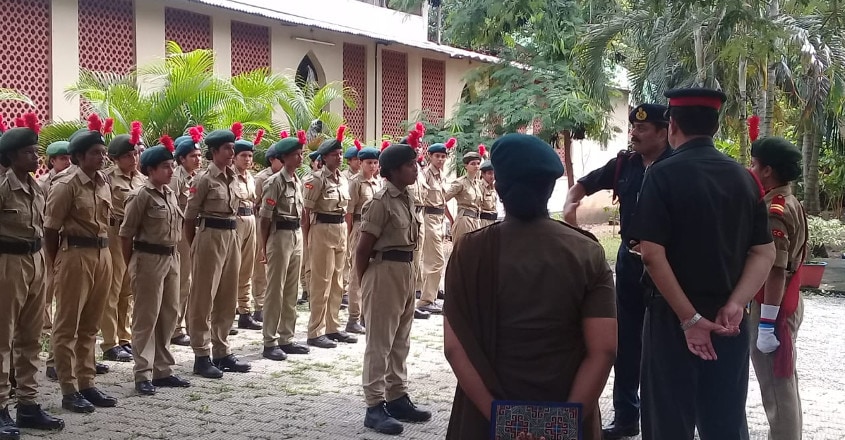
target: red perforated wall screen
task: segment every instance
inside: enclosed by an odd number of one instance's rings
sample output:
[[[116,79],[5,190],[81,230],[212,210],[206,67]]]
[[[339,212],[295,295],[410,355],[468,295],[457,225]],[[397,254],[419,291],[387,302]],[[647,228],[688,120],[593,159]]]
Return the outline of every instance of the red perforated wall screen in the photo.
[[[135,64],[135,36],[134,9],[132,0],[79,0],[79,46],[80,68],[89,70],[105,72],[126,73],[130,71]]]
[[[407,54],[388,50],[382,50],[382,85],[381,89],[382,95],[382,134],[400,137],[404,134],[402,122],[408,119],[408,77]]]
[[[211,19],[209,16],[179,9],[171,8],[165,8],[165,37],[167,41],[174,41],[178,43],[184,52],[188,52],[198,49],[212,49],[212,38]]]
[[[231,23],[231,48],[232,54],[231,75],[235,75],[261,68],[270,68],[270,31],[268,27],[233,21]]]
[[[366,133],[366,116],[367,82],[366,47],[362,45],[344,43],[343,48],[343,78],[346,87],[354,89],[357,95],[356,102],[357,106],[353,109],[344,105],[343,114],[346,123],[353,135],[359,138],[363,138]]]
[[[445,75],[445,63],[441,61],[422,58],[422,108],[428,117],[431,118],[431,123],[440,124],[445,116],[445,88],[446,84]]]
[[[51,34],[51,9],[49,0],[0,0],[0,26],[4,36],[0,41],[0,87],[15,89],[29,97],[35,105],[35,110],[41,120],[46,121],[51,115],[51,52],[50,48]],[[0,101],[0,111],[8,124],[16,117],[33,109],[24,103],[8,101]]]

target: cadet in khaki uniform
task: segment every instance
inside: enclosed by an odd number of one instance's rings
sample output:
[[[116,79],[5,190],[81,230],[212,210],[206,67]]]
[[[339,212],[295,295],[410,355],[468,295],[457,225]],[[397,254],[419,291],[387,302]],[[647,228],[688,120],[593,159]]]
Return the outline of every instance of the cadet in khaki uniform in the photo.
[[[194,373],[207,378],[221,378],[224,371],[249,372],[250,365],[237,359],[230,351],[228,343],[229,330],[232,323],[232,312],[236,309],[238,276],[240,265],[240,249],[236,230],[237,224],[236,216],[239,203],[235,186],[236,175],[233,166],[235,134],[229,130],[216,130],[206,135],[205,142],[208,147],[205,158],[211,161],[206,171],[193,181],[185,214],[185,234],[192,247],[193,264],[192,269],[192,283],[188,309],[188,330],[195,355]]]
[[[435,302],[439,293],[443,270],[445,265],[445,256],[443,247],[444,239],[444,216],[448,214],[445,197],[446,191],[446,184],[443,170],[447,157],[447,152],[454,147],[456,140],[451,137],[446,144],[436,143],[429,146],[428,151],[430,164],[423,170],[423,179],[425,191],[423,217],[425,230],[422,252],[422,263],[423,281],[421,297],[417,304],[418,310],[429,313],[442,313],[442,308]]]
[[[365,204],[372,200],[373,196],[382,186],[381,182],[377,177],[379,150],[372,147],[361,148],[357,155],[361,163],[361,170],[349,181],[349,191],[350,195],[349,206],[349,211],[346,215],[347,225],[347,231],[350,237],[348,241],[349,254],[352,258],[354,268],[354,250],[360,235],[361,218]],[[346,332],[362,334],[366,331],[360,322],[361,314],[361,295],[360,286],[356,276],[352,276],[349,282],[348,294],[349,298],[349,316],[346,328]]]
[[[310,257],[308,244],[304,242],[302,261],[302,268],[300,278],[301,285],[303,290],[301,299],[298,302],[298,304],[305,304],[309,302],[309,293],[311,277]],[[322,169],[323,163],[321,158],[317,151],[315,151],[309,154],[311,173],[312,174]]]
[[[43,231],[44,194],[31,174],[38,169],[38,121],[34,114],[28,114],[12,129],[5,132],[0,140],[0,162],[7,170],[0,175],[0,272],[8,275],[3,278],[4,285],[0,292],[0,299],[3,303],[0,311],[0,438],[18,439],[20,434],[19,428],[63,430],[64,422],[45,413],[37,402],[38,384],[35,378],[38,371],[40,344],[39,340],[43,326],[45,295],[43,287],[44,259],[41,251]],[[17,413],[15,422],[11,417],[8,407],[11,379],[16,379]]]
[[[189,130],[190,136],[183,136],[175,140],[175,160],[179,164],[176,168],[169,186],[176,195],[180,210],[184,213],[187,207],[187,202],[192,181],[197,176],[202,160],[202,152],[199,144],[202,140],[202,126],[196,126]],[[171,338],[171,344],[183,346],[190,346],[190,338],[185,334],[184,329],[188,299],[190,295],[191,285],[191,274],[192,262],[191,247],[184,233],[180,238],[177,248],[180,258],[180,282],[179,313],[174,332]]]
[[[356,274],[360,281],[363,294],[364,316],[367,326],[362,382],[367,408],[364,425],[381,433],[397,435],[403,431],[403,425],[396,420],[419,422],[431,420],[431,412],[419,409],[411,401],[407,393],[407,372],[406,361],[410,346],[410,332],[414,317],[415,302],[414,293],[413,252],[417,245],[421,220],[416,212],[408,187],[414,184],[417,177],[416,154],[412,146],[397,144],[385,149],[380,156],[380,174],[388,180],[385,186],[377,192],[365,208],[360,229],[360,237],[356,251]]]
[[[115,136],[109,144],[108,153],[115,166],[105,172],[106,178],[110,184],[112,199],[112,209],[109,221],[109,246],[113,268],[111,286],[100,324],[103,340],[101,347],[103,351],[103,359],[113,361],[128,362],[132,361],[131,332],[129,318],[132,296],[132,291],[124,260],[122,256],[121,244],[118,232],[123,221],[125,201],[130,193],[144,185],[145,178],[138,170],[139,149],[142,145],[140,122],[134,121],[131,126],[131,133]]]
[[[801,204],[792,193],[790,183],[800,177],[802,153],[784,138],[771,137],[755,141],[751,147],[752,163],[751,170],[757,176],[766,192],[764,199],[769,209],[769,222],[776,249],[776,258],[765,285],[752,302],[749,324],[751,348],[751,358],[760,387],[764,409],[769,420],[769,440],[796,440],[802,437],[802,412],[795,361],[797,357],[796,338],[803,316],[803,302],[800,292],[800,272],[807,250],[807,226],[806,215]]]
[[[492,164],[488,159],[481,163],[480,167],[482,183],[482,198],[480,218],[480,223],[481,227],[489,226],[497,221],[498,217],[498,197],[495,188],[495,175]]]
[[[481,161],[481,154],[474,152],[469,152],[463,155],[462,161],[467,173],[453,182],[446,194],[445,201],[455,198],[458,205],[458,211],[452,222],[452,240],[454,244],[465,234],[481,228],[480,215],[483,196],[482,182],[479,176],[479,169]]]
[[[344,178],[349,182],[356,176],[360,174],[361,170],[362,162],[358,157],[358,153],[363,147],[356,138],[353,147],[347,148],[343,155],[343,159],[346,160],[347,168],[341,172]],[[349,304],[348,299],[349,287],[351,268],[352,250],[349,246],[349,240],[352,236],[348,234],[346,258],[343,273],[343,289],[345,293],[343,297],[343,307]]]
[[[155,395],[156,386],[169,387],[187,387],[191,383],[171,374],[175,361],[169,349],[169,340],[179,312],[179,255],[177,251],[177,244],[182,234],[183,215],[174,192],[169,186],[173,173],[173,141],[167,136],[161,139],[162,144],[145,150],[140,159],[141,172],[149,178],[144,186],[133,191],[127,199],[125,210],[126,215],[120,229],[123,257],[128,263],[129,275],[134,291],[144,293],[136,297],[133,310],[132,335],[135,363],[134,370],[135,390],[142,395]]]
[[[262,354],[264,358],[277,361],[285,360],[288,354],[306,354],[310,351],[308,347],[293,341],[297,315],[296,310],[297,295],[303,245],[303,237],[300,229],[303,206],[302,185],[295,172],[302,162],[302,150],[306,142],[305,132],[300,130],[295,137],[285,137],[271,147],[277,162],[281,162],[283,166],[280,171],[272,175],[264,186],[259,226],[260,232],[259,248],[262,256],[261,261],[266,267],[268,283],[265,298],[265,324],[263,330],[264,348]]]
[[[96,367],[94,357],[97,333],[108,295],[112,276],[111,254],[108,249],[108,230],[112,198],[108,183],[100,170],[105,162],[106,149],[101,123],[95,114],[89,121],[89,130],[72,136],[68,149],[76,169],[56,180],[48,195],[45,216],[45,246],[48,257],[55,262],[53,270],[56,304],[55,320],[53,324],[52,343],[56,369],[63,397],[62,407],[74,412],[93,412],[96,407],[114,407],[118,400],[101,392],[95,385]]]
[[[256,201],[256,188],[255,181],[250,171],[253,165],[254,144],[259,143],[264,134],[261,130],[255,142],[239,139],[235,143],[235,153],[234,166],[236,173],[235,186],[238,200],[237,217],[237,225],[238,245],[241,256],[238,280],[237,312],[239,316],[238,325],[239,329],[259,330],[263,327],[254,319],[250,310],[249,300],[252,293],[254,309],[259,313],[263,307],[263,298],[264,292],[252,289],[252,277],[254,265],[256,242],[256,220],[253,212]],[[239,123],[235,123],[235,129],[238,129]],[[235,131],[236,137],[240,134]]]
[[[260,221],[259,211],[263,200],[263,186],[270,177],[281,169],[284,166],[278,158],[278,154],[272,146],[265,151],[265,168],[254,176],[256,192],[254,211],[257,231],[257,240],[261,240],[258,228]],[[266,298],[267,282],[265,266],[261,246],[256,243],[252,277],[252,288],[254,292],[261,292],[262,298],[266,305]],[[258,322],[263,322],[263,310],[255,310],[253,313],[253,319]],[[283,132],[286,138],[287,133]]]
[[[310,317],[307,344],[323,348],[336,348],[336,341],[352,343],[357,342],[357,338],[339,329],[340,324],[338,316],[343,293],[342,274],[346,253],[347,230],[344,220],[349,197],[346,179],[340,173],[341,156],[343,133],[346,127],[342,126],[338,129],[337,137],[323,142],[317,151],[324,162],[324,167],[306,178],[304,184],[304,211],[302,222],[304,240],[310,251],[311,265]]]

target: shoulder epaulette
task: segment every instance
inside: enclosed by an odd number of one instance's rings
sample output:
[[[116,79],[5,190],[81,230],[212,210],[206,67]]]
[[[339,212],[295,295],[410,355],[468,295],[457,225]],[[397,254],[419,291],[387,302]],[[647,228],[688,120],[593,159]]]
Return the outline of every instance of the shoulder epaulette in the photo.
[[[769,213],[774,215],[783,216],[784,214],[786,199],[782,194],[778,194],[773,197],[769,209]]]
[[[591,233],[587,231],[571,225],[562,221],[556,220],[555,221],[575,231],[596,242],[600,242],[599,241],[596,236]]]

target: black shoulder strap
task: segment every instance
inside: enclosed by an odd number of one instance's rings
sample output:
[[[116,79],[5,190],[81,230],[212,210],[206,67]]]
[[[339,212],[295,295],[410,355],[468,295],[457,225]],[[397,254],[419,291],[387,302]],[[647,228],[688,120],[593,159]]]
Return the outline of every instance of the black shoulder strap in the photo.
[[[617,183],[620,176],[623,165],[625,164],[633,153],[629,150],[621,150],[617,155],[617,160],[613,180],[612,199],[612,203],[616,203],[618,199],[617,188]]]

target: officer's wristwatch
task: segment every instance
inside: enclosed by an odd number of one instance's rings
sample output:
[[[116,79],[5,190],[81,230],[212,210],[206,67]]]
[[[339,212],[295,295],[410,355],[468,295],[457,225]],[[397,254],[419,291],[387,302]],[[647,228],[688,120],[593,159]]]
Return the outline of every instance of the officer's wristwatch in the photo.
[[[681,324],[682,331],[686,331],[690,328],[694,326],[698,321],[702,319],[702,315],[698,314],[700,313],[695,313],[694,316],[687,321]]]

